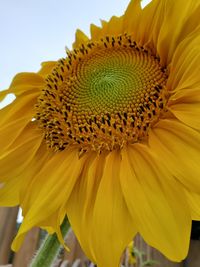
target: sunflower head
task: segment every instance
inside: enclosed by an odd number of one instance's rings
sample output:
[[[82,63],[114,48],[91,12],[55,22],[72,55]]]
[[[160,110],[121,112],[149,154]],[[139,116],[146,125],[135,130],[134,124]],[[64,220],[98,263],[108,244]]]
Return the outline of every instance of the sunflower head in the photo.
[[[15,77],[9,89],[0,93],[0,100],[8,93],[14,93],[16,97],[15,101],[0,111],[0,205],[22,205],[24,220],[13,243],[13,249],[18,250],[26,232],[34,226],[39,226],[51,233],[55,232],[63,243],[60,226],[66,214],[86,254],[100,267],[118,267],[123,251],[138,231],[147,243],[156,248],[173,261],[180,261],[187,256],[191,226],[191,220],[200,220],[200,169],[199,165],[200,153],[200,96],[199,92],[200,78],[200,25],[199,21],[200,1],[178,0],[154,0],[142,10],[139,0],[132,0],[122,17],[112,17],[108,22],[102,21],[101,28],[91,24],[91,34],[89,38],[78,29],[72,51],[67,50],[66,58],[53,62],[43,63],[42,68],[38,73],[21,73]]]
[[[168,97],[166,89],[167,75],[166,68],[161,66],[159,57],[153,54],[150,49],[138,45],[130,35],[125,34],[117,36],[113,34],[100,39],[100,40],[84,42],[72,51],[68,51],[67,59],[61,59],[46,80],[46,84],[38,101],[36,117],[45,133],[45,138],[48,145],[55,150],[63,150],[68,146],[75,145],[82,151],[92,150],[97,151],[118,149],[126,145],[145,140],[148,135],[149,128],[158,121],[158,118],[163,114]]]

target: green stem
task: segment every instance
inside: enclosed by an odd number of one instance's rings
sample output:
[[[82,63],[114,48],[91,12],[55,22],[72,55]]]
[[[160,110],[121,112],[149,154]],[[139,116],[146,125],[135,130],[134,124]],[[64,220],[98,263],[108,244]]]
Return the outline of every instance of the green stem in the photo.
[[[54,235],[47,235],[47,236],[43,242],[36,255],[30,264],[29,267],[48,267],[52,266],[52,264],[57,257],[61,246],[56,234],[52,234]],[[67,222],[66,218],[61,226],[61,231],[63,236],[66,236],[70,226],[68,220]]]

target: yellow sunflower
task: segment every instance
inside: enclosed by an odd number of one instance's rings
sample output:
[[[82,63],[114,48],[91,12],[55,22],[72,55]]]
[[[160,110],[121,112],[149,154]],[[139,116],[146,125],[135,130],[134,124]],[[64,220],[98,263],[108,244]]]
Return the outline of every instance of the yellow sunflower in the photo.
[[[179,261],[187,256],[192,219],[200,220],[200,56],[200,0],[154,0],[142,10],[140,0],[133,0],[122,17],[113,17],[107,22],[102,20],[102,26],[98,27],[92,24],[90,39],[78,29],[72,51],[67,51],[67,57],[56,62],[44,62],[39,73],[21,73],[15,76],[8,90],[1,92],[0,99],[11,93],[16,95],[15,101],[0,111],[0,183],[0,204],[7,206],[20,205],[23,210],[24,220],[12,246],[14,250],[18,249],[27,231],[34,226],[44,227],[50,233],[56,232],[60,238],[60,226],[66,214],[87,256],[100,267],[117,267],[124,249],[138,231],[148,244],[156,248],[173,261]]]

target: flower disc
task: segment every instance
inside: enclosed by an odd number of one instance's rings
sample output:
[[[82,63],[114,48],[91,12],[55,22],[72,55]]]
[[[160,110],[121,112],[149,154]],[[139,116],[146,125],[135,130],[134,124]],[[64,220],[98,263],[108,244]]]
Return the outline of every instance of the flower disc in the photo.
[[[159,58],[151,54],[151,52],[139,46],[127,35],[115,37],[107,37],[95,43],[89,43],[68,53],[68,57],[59,61],[58,65],[47,79],[47,85],[39,99],[37,117],[45,131],[46,140],[50,147],[60,150],[64,149],[67,145],[72,144],[80,146],[80,149],[85,151],[90,149],[99,151],[103,149],[110,150],[119,148],[128,143],[133,143],[142,140],[147,136],[149,127],[158,119],[165,105],[167,99],[166,95],[165,86],[167,78],[166,71],[159,63]]]

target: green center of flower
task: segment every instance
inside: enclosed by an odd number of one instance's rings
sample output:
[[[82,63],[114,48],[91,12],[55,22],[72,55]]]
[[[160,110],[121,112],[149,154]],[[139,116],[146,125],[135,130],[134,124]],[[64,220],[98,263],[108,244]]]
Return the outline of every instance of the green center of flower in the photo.
[[[108,37],[95,43],[89,43],[78,48],[68,53],[68,57],[59,61],[52,73],[47,79],[47,85],[44,89],[38,101],[37,108],[37,118],[45,132],[45,137],[48,145],[56,150],[62,150],[71,144],[80,147],[80,151],[86,151],[89,149],[100,151],[103,149],[110,150],[120,148],[127,144],[141,141],[147,137],[149,128],[156,122],[163,111],[167,100],[165,87],[167,79],[166,71],[161,66],[158,58],[142,47],[137,46],[135,42],[128,36]]]

